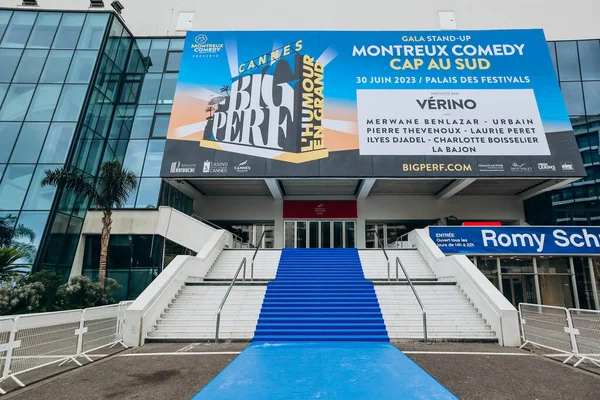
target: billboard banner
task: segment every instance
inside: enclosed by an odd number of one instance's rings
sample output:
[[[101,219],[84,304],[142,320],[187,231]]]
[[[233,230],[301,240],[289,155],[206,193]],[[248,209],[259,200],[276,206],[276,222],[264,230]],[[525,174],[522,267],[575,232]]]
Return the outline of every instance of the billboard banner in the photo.
[[[532,226],[473,227],[445,226],[428,227],[430,236],[443,253],[448,254],[483,255],[516,255],[520,254],[569,255],[596,255],[600,253],[600,227]]]
[[[169,128],[162,172],[163,177],[552,177],[576,177],[585,175],[578,149],[542,30],[508,30],[504,31],[400,32],[305,31],[187,32]]]

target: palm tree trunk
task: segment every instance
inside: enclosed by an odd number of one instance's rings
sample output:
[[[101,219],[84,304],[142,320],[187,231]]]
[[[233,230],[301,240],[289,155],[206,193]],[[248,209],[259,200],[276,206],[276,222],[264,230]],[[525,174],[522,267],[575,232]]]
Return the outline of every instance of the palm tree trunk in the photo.
[[[107,258],[109,241],[112,221],[111,219],[112,211],[106,210],[103,212],[103,216],[102,220],[103,226],[101,236],[101,242],[100,257],[99,270],[98,283],[103,284],[105,279],[107,267]]]

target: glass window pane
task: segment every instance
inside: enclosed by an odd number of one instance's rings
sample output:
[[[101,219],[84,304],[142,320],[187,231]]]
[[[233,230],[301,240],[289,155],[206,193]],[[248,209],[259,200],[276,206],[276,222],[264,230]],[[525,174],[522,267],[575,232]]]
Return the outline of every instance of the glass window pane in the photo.
[[[41,72],[48,54],[48,50],[25,50],[22,57],[15,75],[13,79],[14,82],[25,83],[37,83]]]
[[[25,202],[23,206],[23,210],[50,210],[56,189],[54,186],[49,186],[41,187],[41,181],[46,175],[44,171],[58,167],[54,165],[47,165],[39,164],[37,167],[30,186]]]
[[[6,164],[0,164],[0,181],[1,181],[4,171],[6,167]]]
[[[173,73],[167,73],[163,75],[163,80],[161,85],[161,89],[159,95],[159,104],[172,104],[173,102],[178,75],[179,74]]]
[[[559,71],[559,76],[561,81],[569,81],[580,80],[579,61],[578,62],[577,44],[574,40],[570,42],[556,42],[557,56]]]
[[[181,61],[182,57],[182,52],[170,52],[168,55],[167,63],[166,67],[166,71],[179,71]]]
[[[148,72],[163,72],[166,58],[167,54],[167,50],[169,43],[169,39],[153,39],[149,54],[151,64],[148,69]]]
[[[77,121],[83,104],[87,88],[85,85],[65,85],[60,98],[56,112],[53,119],[55,121]]]
[[[15,147],[10,160],[11,163],[36,163],[42,147],[48,129],[49,123],[24,123],[20,133]]]
[[[578,115],[585,115],[584,105],[581,84],[580,82],[561,82],[561,91],[565,101],[568,113],[573,116]]]
[[[32,165],[9,165],[6,169],[2,182],[0,184],[0,210],[19,210],[23,202],[25,195],[33,174],[34,166]]]
[[[0,10],[0,40],[1,40],[7,27],[7,26],[12,15],[12,11],[6,10]]]
[[[165,144],[165,140],[150,140],[144,165],[142,176],[160,176],[160,172],[163,156]]]
[[[0,84],[0,105],[1,105],[8,90],[8,84]]]
[[[109,14],[99,13],[89,13],[87,16],[77,48],[82,49],[98,49],[102,41]]]
[[[161,178],[143,178],[141,180],[138,194],[136,202],[136,208],[149,208],[157,206],[158,195],[160,190]]]
[[[22,225],[34,232],[34,239],[31,243],[33,246],[31,253],[28,254],[31,258],[25,257],[17,261],[16,264],[30,264],[34,261],[48,218],[48,212],[22,212],[16,225]],[[29,240],[21,239],[19,240],[25,243],[29,243]]]
[[[1,43],[1,47],[23,48],[29,37],[32,27],[37,16],[37,12],[15,12],[5,33]]]
[[[50,127],[39,161],[41,163],[64,163],[74,134],[75,127],[75,123],[53,123]]]
[[[548,42],[548,47],[549,51],[552,61],[555,72],[558,78],[557,66],[555,42]]]
[[[0,49],[0,65],[2,65],[2,68],[0,68],[0,82],[11,82],[15,71],[20,59],[23,50],[15,49]]]
[[[131,140],[128,146],[124,162],[124,167],[139,176],[141,173],[147,146],[148,142],[147,140]]]
[[[36,86],[32,84],[12,84],[10,87],[0,111],[0,121],[16,121],[23,120]]]
[[[600,41],[597,40],[579,41],[579,52],[581,67],[581,71],[583,80],[600,80]]]
[[[27,121],[50,121],[54,112],[63,85],[38,85],[26,118]]]
[[[132,128],[131,133],[131,138],[148,138],[152,124],[154,112],[154,106],[138,106]]]
[[[0,143],[2,144],[0,147],[0,163],[7,163],[11,153],[19,131],[21,126],[21,122],[0,122]]]
[[[178,50],[182,51],[184,46],[184,43],[185,39],[183,38],[180,38],[176,39],[171,39],[170,41],[169,50],[173,51],[174,50]]]
[[[40,79],[40,83],[60,83],[64,82],[66,74],[70,64],[73,54],[73,50],[52,50],[50,52]]]
[[[51,13],[45,12],[40,14],[37,19],[27,44],[27,48],[43,48],[48,49],[51,44],[58,26],[61,17],[61,13]]]
[[[51,48],[74,49],[77,43],[84,20],[86,14],[72,13],[65,13],[62,18],[61,22],[54,41]]]
[[[585,98],[586,112],[588,116],[596,115],[600,115],[600,81],[593,81],[591,82],[583,82],[584,92]]]
[[[144,79],[141,92],[139,98],[139,104],[156,104],[162,77],[162,74],[147,74]]]
[[[93,69],[96,61],[97,53],[96,51],[85,51],[79,50],[76,51],[71,64],[67,78],[67,83],[89,83]]]
[[[154,123],[152,131],[152,137],[166,137],[168,129],[170,118],[170,114],[156,114],[155,117]]]

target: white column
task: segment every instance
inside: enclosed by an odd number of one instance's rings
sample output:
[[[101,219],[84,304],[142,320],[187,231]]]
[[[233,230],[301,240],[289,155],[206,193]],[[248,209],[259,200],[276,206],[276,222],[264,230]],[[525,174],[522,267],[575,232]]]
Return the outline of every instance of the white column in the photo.
[[[284,230],[283,207],[283,201],[277,199],[274,203],[274,248],[279,249],[283,248],[284,242]]]
[[[366,248],[366,236],[365,232],[366,228],[366,222],[364,217],[361,212],[361,206],[362,201],[358,200],[357,203],[358,215],[356,221],[356,247],[360,249]]]
[[[588,257],[588,261],[589,273],[592,284],[592,289],[594,298],[594,302],[596,310],[600,310],[600,303],[598,295],[598,290],[597,290],[595,273],[594,273],[592,257]]]
[[[536,293],[537,304],[542,304],[541,297],[540,285],[539,280],[537,264],[537,258],[532,256],[533,260],[534,278],[535,289]],[[522,283],[525,284],[525,282]]]
[[[575,305],[576,308],[580,308],[580,303],[578,295],[578,291],[577,287],[576,278],[575,274],[573,257],[569,257],[569,262],[571,273],[571,280],[573,289],[573,293]]]

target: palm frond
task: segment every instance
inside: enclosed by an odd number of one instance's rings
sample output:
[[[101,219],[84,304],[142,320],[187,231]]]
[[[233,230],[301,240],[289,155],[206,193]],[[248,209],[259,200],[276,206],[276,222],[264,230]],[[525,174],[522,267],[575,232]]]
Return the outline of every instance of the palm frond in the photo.
[[[71,169],[57,168],[58,169],[44,171],[46,175],[41,182],[42,187],[47,186],[54,186],[71,191],[75,194],[79,196],[87,197],[91,199],[96,199],[98,195],[96,188],[93,183],[89,180],[81,173]]]
[[[118,160],[114,159],[106,162],[102,165],[99,180],[99,195],[97,201],[97,206],[102,209],[109,210],[115,207],[122,208],[131,193],[137,186],[137,176],[132,172],[123,168]]]
[[[23,257],[24,255],[21,251],[15,248],[8,247],[6,248],[0,248],[0,274],[4,274],[12,272],[19,266],[15,265],[14,266],[14,262]]]

